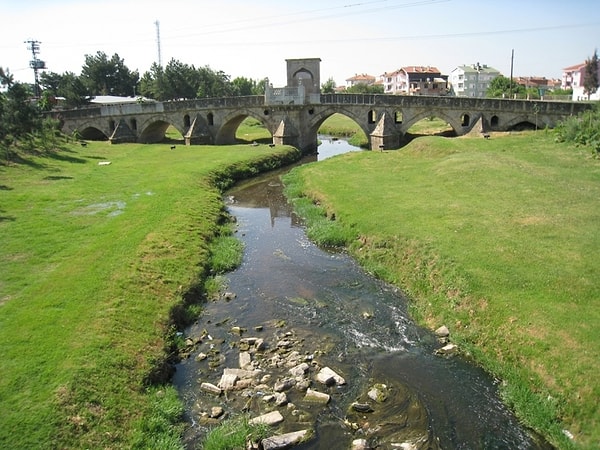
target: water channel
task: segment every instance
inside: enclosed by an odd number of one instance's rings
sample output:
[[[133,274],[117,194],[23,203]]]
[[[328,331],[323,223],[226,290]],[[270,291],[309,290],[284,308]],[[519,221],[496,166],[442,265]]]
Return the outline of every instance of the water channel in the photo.
[[[185,402],[190,425],[186,434],[186,448],[196,449],[209,427],[222,419],[212,418],[210,412],[214,407],[222,408],[223,417],[246,411],[253,417],[277,408],[285,419],[275,430],[282,433],[310,427],[316,431],[312,440],[293,448],[302,449],[350,449],[353,440],[363,438],[374,448],[455,449],[551,449],[544,440],[523,428],[498,397],[496,380],[459,357],[443,357],[435,354],[442,345],[433,333],[418,326],[407,316],[407,300],[399,290],[371,277],[343,252],[318,248],[306,238],[301,222],[283,197],[279,171],[240,184],[226,195],[228,209],[237,219],[239,237],[246,246],[242,266],[225,276],[227,296],[206,304],[201,319],[184,333],[197,344],[191,355],[177,366],[174,382]],[[288,404],[278,407],[266,401],[269,382],[289,377],[289,365],[273,364],[274,359],[293,352],[298,353],[295,362],[305,361],[315,368],[327,366],[344,377],[346,384],[329,386],[318,384],[310,373],[311,388],[328,393],[332,398],[325,406],[303,402],[304,390],[293,387],[286,391]],[[242,338],[263,338],[266,350],[253,354],[255,368],[265,369],[261,388],[215,395],[199,389],[201,381],[218,384],[225,367],[237,367]],[[308,159],[320,160],[355,149],[342,140],[322,138],[318,155]],[[385,401],[377,401],[366,394],[376,386],[384,390]],[[280,345],[283,340],[291,344],[290,348]]]

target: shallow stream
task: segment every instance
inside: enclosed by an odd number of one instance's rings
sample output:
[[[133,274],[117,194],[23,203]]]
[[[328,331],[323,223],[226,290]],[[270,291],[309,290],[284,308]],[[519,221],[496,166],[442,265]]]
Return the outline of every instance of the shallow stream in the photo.
[[[435,354],[443,345],[433,333],[416,325],[407,315],[407,300],[399,290],[369,276],[345,253],[320,249],[307,239],[300,219],[295,216],[282,193],[280,171],[245,182],[226,194],[227,207],[237,219],[239,237],[245,244],[244,260],[238,269],[226,275],[227,296],[206,304],[201,319],[184,333],[197,344],[192,354],[178,365],[174,381],[186,404],[190,425],[186,437],[187,448],[197,448],[208,427],[222,419],[210,418],[209,411],[216,406],[223,409],[223,417],[245,410],[253,417],[278,408],[285,419],[276,429],[280,433],[311,427],[317,432],[311,440],[294,448],[303,449],[349,449],[353,440],[363,438],[374,448],[402,448],[447,449],[548,449],[552,447],[522,427],[499,399],[496,381],[460,357],[443,357]],[[313,381],[312,388],[329,394],[332,398],[325,406],[303,403],[303,392],[295,387],[287,390],[288,404],[277,408],[263,401],[264,393],[256,390],[238,394],[228,393],[216,396],[199,389],[201,381],[217,385],[225,367],[237,367],[241,338],[256,337],[266,340],[268,351],[254,353],[255,366],[267,367],[266,361],[286,352],[295,351],[313,367],[327,366],[345,378],[345,385],[321,386]],[[351,150],[343,140],[322,139],[318,159]],[[386,401],[375,401],[366,395],[373,385],[386,388]],[[271,365],[266,371],[272,380],[285,378],[289,368]],[[292,341],[293,347],[282,351],[278,344],[283,338]],[[357,411],[350,406],[354,403],[368,406],[373,411]],[[208,355],[204,360],[198,354]]]

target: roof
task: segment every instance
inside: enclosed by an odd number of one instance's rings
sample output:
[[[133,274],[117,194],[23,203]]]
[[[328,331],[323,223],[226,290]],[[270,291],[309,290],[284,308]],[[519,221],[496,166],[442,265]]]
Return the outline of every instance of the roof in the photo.
[[[460,69],[467,73],[492,73],[496,74],[501,72],[498,70],[485,64],[481,64],[477,63],[478,64],[466,65],[462,65],[453,70]]]
[[[375,79],[375,77],[367,74],[358,74],[354,76],[347,79],[345,80],[348,81],[358,81],[356,82],[365,81],[374,81]]]
[[[571,66],[561,69],[564,71],[576,71],[580,70],[585,67],[586,64],[585,63],[582,63]]]
[[[435,74],[439,74],[441,73],[437,67],[429,66],[405,66],[400,69],[408,73],[422,73]]]
[[[106,96],[101,95],[97,96],[94,96],[90,103],[106,105],[109,104],[135,103],[139,103],[140,101],[147,102],[153,102],[154,100],[139,96],[135,97],[109,96],[111,95]]]

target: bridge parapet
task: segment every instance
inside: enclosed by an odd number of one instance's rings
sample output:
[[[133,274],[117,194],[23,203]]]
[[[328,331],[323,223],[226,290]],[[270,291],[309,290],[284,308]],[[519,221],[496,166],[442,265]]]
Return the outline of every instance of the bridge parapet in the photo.
[[[298,86],[282,87],[277,88],[272,86],[266,86],[265,93],[265,104],[270,105],[304,104],[311,104],[320,103],[320,94],[309,94],[307,95],[305,86],[299,84]]]

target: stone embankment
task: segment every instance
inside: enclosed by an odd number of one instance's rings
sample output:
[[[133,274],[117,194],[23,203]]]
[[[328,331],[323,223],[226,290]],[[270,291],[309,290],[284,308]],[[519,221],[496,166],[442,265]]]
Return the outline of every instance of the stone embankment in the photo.
[[[339,426],[345,429],[349,439],[347,447],[354,450],[375,448],[399,448],[406,449],[437,448],[436,441],[430,434],[427,415],[417,399],[400,386],[390,386],[376,380],[364,381],[365,386],[351,391],[355,394],[349,394],[348,382],[337,368],[321,364],[318,360],[327,353],[318,347],[318,343],[309,343],[316,348],[306,351],[307,342],[292,330],[284,330],[285,324],[273,324],[273,337],[267,338],[262,326],[255,327],[252,337],[247,337],[248,330],[235,326],[230,328],[226,338],[214,338],[206,329],[198,338],[186,338],[187,355],[200,361],[198,384],[200,391],[192,412],[194,421],[202,427],[218,425],[223,419],[245,413],[251,417],[250,422],[270,425],[274,434],[260,442],[249,444],[249,448],[275,449],[284,448],[314,439],[317,420],[322,413],[342,410]],[[448,344],[448,329],[440,328],[437,333],[442,345]],[[453,348],[439,351],[443,355],[456,352]],[[389,418],[389,410],[393,404],[394,418]],[[390,430],[390,420],[398,427]]]

